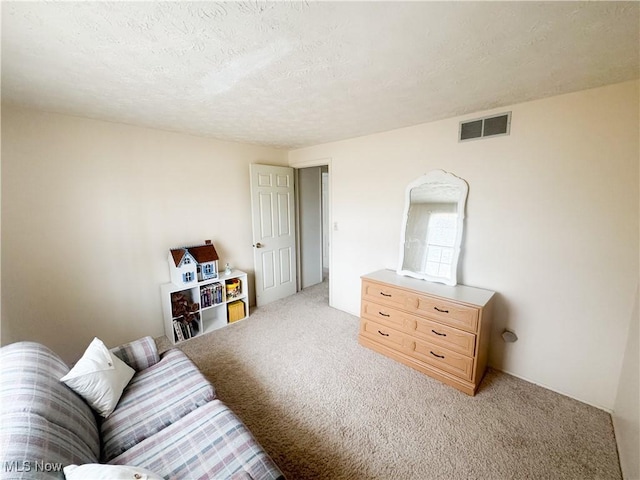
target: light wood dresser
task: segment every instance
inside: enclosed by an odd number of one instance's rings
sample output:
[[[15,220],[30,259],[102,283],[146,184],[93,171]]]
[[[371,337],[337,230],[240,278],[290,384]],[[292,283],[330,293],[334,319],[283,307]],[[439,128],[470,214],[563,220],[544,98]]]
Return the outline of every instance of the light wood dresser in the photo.
[[[359,340],[361,344],[441,381],[469,395],[475,395],[486,369],[494,292],[462,285],[449,286],[398,275],[392,270],[381,270],[362,277],[362,295]]]

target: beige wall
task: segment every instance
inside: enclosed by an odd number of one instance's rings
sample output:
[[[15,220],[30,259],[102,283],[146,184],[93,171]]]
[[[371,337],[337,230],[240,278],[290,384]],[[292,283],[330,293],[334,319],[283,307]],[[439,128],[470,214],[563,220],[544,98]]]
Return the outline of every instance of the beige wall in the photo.
[[[332,230],[331,297],[333,306],[358,315],[360,275],[379,268],[396,268],[405,185],[429,170],[439,167],[465,178],[470,185],[460,282],[499,292],[490,363],[496,367],[600,407],[613,410],[627,341],[638,273],[638,162],[638,81],[514,105],[511,136],[461,143],[456,142],[458,122],[480,113],[290,152],[290,165],[330,164]],[[2,343],[22,339],[40,340],[63,354],[68,361],[75,360],[95,334],[111,345],[147,334],[162,335],[159,285],[169,279],[165,255],[169,247],[211,238],[225,261],[252,273],[248,163],[287,164],[287,154],[283,151],[54,114],[2,107]],[[505,346],[498,335],[505,326],[516,331],[521,340]]]
[[[142,336],[163,334],[159,284],[170,281],[166,257],[170,247],[212,239],[222,260],[253,274],[249,185],[249,163],[287,164],[286,151],[239,144],[125,125],[32,111],[2,106],[2,343],[25,339],[44,342],[70,361],[78,358],[94,335],[113,345]]]
[[[491,365],[604,409],[613,409],[638,276],[639,83],[634,81],[353,139],[291,151],[288,162],[293,166],[327,158],[331,162],[331,219],[338,227],[332,231],[331,294],[333,307],[359,314],[360,275],[377,269],[397,267],[405,185],[430,170],[440,168],[464,178],[470,184],[459,283],[495,290],[499,294],[492,342]],[[459,120],[512,110],[511,136],[460,143],[456,142]],[[516,343],[505,345],[499,335],[506,326],[520,336]]]

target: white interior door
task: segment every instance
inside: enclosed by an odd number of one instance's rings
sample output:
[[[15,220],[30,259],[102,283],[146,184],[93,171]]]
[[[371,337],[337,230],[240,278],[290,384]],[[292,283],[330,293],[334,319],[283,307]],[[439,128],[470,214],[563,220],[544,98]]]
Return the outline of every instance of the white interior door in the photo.
[[[254,261],[256,284],[256,304],[260,306],[296,293],[296,263],[294,209],[294,183],[293,168],[287,167],[252,164],[250,168],[250,179],[252,206]]]

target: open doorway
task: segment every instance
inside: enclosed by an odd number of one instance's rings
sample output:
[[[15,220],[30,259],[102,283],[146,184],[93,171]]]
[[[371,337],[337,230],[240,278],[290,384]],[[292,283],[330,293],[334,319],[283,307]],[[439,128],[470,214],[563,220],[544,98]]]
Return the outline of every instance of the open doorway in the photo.
[[[298,256],[298,289],[304,289],[324,282],[329,283],[330,249],[330,233],[329,226],[330,222],[329,205],[329,167],[325,165],[308,167],[296,169],[297,222],[298,230],[297,242]]]

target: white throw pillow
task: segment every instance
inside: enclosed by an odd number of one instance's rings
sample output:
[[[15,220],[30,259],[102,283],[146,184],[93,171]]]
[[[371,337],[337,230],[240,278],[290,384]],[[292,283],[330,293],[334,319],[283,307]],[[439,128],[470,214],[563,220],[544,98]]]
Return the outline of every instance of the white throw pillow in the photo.
[[[64,383],[86,400],[88,404],[102,416],[106,418],[113,412],[121,396],[124,389],[134,375],[135,371],[121,360],[109,352],[104,343],[97,338],[94,339],[72,370],[59,380]]]
[[[67,465],[63,470],[66,480],[162,480],[162,478],[154,473],[138,467],[121,465],[95,464],[85,464],[81,465]]]

